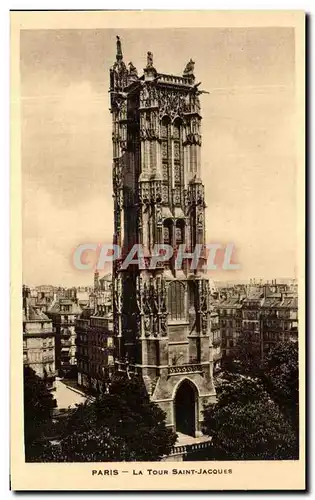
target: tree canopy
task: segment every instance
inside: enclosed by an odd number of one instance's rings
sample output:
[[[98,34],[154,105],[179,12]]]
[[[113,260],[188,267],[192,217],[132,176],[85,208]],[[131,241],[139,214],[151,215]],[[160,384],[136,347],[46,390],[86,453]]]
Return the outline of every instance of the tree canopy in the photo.
[[[34,454],[36,455],[36,451],[41,447],[40,443],[45,426],[51,422],[52,418],[52,413],[56,403],[51,392],[47,389],[45,381],[36,375],[33,369],[29,367],[24,367],[24,433],[26,460],[31,459]]]
[[[299,380],[298,357],[298,344],[295,342],[281,342],[272,349],[264,359],[262,379],[266,389],[272,398],[279,406],[281,410],[290,421],[297,432],[299,421]]]
[[[245,332],[243,331],[238,338],[237,341],[235,350],[233,352],[233,357],[228,357],[224,364],[225,369],[230,372],[254,375],[259,375],[261,372],[261,358],[260,345],[256,340],[253,332]]]
[[[251,376],[247,373],[229,372],[223,374],[220,384],[217,388],[217,404],[208,406],[204,412],[204,432],[212,436],[213,450],[216,459],[235,460],[247,460],[298,459],[298,353],[296,344],[289,342],[276,346],[266,357],[261,369]]]
[[[135,378],[119,377],[112,380],[108,393],[100,394],[93,402],[89,401],[77,406],[69,415],[58,449],[54,447],[51,451],[46,450],[42,457],[42,461],[81,461],[85,462],[94,461],[151,461],[160,460],[164,455],[168,455],[176,441],[176,434],[165,426],[165,414],[156,403],[151,402],[141,379]]]

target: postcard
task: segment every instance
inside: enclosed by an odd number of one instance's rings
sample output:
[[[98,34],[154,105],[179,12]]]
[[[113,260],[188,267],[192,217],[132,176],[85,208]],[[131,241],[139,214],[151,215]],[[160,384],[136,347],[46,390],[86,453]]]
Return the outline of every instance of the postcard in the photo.
[[[305,490],[305,13],[300,11],[11,11],[11,406],[11,489],[17,491],[77,490],[137,491]]]

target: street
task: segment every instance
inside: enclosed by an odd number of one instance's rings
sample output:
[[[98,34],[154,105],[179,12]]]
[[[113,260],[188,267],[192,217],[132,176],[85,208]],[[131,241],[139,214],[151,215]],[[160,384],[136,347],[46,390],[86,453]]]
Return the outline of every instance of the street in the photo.
[[[61,379],[56,378],[56,391],[54,392],[54,396],[57,402],[58,409],[62,409],[73,408],[77,404],[83,403],[87,397],[74,390],[69,388],[66,384],[64,380],[59,380]]]

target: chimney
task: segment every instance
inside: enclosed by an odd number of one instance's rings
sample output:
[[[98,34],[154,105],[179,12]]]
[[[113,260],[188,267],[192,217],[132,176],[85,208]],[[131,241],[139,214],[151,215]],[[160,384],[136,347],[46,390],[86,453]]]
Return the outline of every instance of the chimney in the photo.
[[[26,319],[30,318],[29,317],[29,301],[30,301],[29,297],[30,293],[30,289],[25,285],[24,284],[22,289],[23,303],[23,311],[24,309]]]
[[[99,287],[99,273],[97,269],[94,274],[94,291],[98,291]]]

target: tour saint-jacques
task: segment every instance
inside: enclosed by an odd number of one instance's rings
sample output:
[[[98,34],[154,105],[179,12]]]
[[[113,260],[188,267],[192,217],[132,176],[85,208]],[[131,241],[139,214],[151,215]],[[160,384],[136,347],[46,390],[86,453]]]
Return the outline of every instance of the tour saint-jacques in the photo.
[[[195,269],[191,267],[191,257],[197,245],[206,246],[205,186],[202,181],[201,150],[202,146],[200,97],[207,93],[195,76],[195,61],[183,61],[183,73],[177,76],[163,73],[163,61],[155,61],[152,52],[147,52],[143,71],[139,72],[132,62],[125,64],[121,38],[116,36],[116,59],[109,71],[109,96],[112,121],[112,168],[114,228],[113,243],[121,249],[121,255],[113,261],[111,272],[102,277],[97,269],[90,287],[59,288],[51,286],[23,287],[23,348],[24,366],[32,368],[38,377],[45,381],[48,390],[56,394],[57,404],[54,415],[57,419],[76,405],[107,391],[113,377],[119,373],[127,378],[141,380],[150,399],[165,412],[165,426],[181,436],[172,454],[183,457],[186,445],[207,447],[212,438],[203,434],[204,409],[217,402],[217,383],[223,370],[236,356],[239,348],[238,339],[244,331],[249,345],[261,362],[278,342],[297,342],[298,332],[297,286],[295,281],[251,281],[247,283],[214,284],[205,266],[206,256],[203,252]],[[160,260],[154,268],[131,262],[127,267],[121,264],[134,245],[140,245],[145,251],[145,263],[154,255],[157,244],[173,247],[172,257]],[[176,250],[184,243],[187,254],[180,267],[175,265]],[[104,160],[108,171],[111,165]]]

